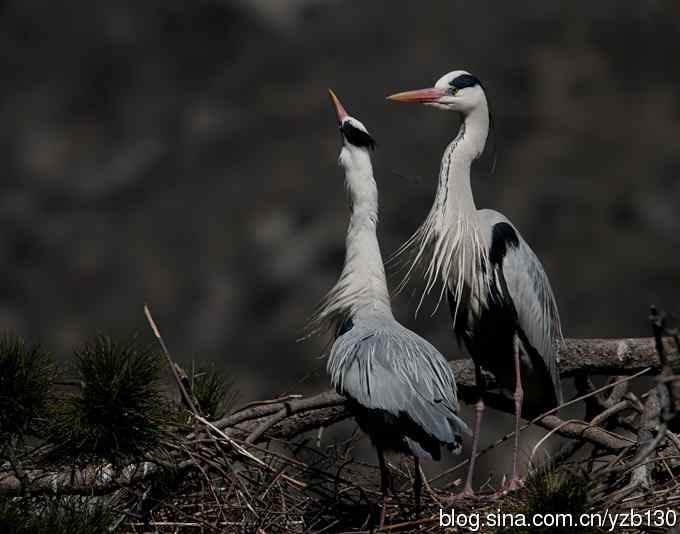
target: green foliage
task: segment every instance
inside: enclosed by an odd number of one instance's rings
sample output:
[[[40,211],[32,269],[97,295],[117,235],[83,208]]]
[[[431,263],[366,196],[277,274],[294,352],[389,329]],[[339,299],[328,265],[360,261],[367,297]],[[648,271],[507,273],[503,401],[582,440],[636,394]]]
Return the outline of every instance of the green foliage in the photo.
[[[101,506],[91,505],[84,499],[51,499],[45,502],[31,503],[2,495],[0,499],[0,532],[16,534],[96,534],[108,532],[108,527],[113,521],[112,515]]]
[[[34,420],[44,414],[52,381],[55,374],[55,368],[51,356],[38,346],[28,349],[20,337],[3,335],[0,339],[0,441],[4,441],[13,435],[22,434],[28,430]]]
[[[89,460],[100,458],[115,462],[133,459],[157,445],[161,434],[161,424],[165,418],[165,403],[158,389],[157,384],[162,362],[159,354],[146,347],[138,347],[133,339],[121,343],[103,335],[75,352],[78,372],[85,386],[80,393],[63,398],[56,406],[48,425],[48,435],[51,442],[58,446],[57,452],[74,460]]]
[[[236,397],[233,387],[233,383],[227,379],[221,371],[211,365],[209,366],[200,366],[194,373],[192,379],[192,391],[202,413],[211,419],[217,419],[223,417],[233,405]]]
[[[592,487],[591,481],[566,468],[552,465],[548,465],[535,470],[525,481],[524,487],[519,491],[509,496],[508,503],[513,513],[522,513],[526,517],[531,517],[535,514],[561,514],[567,512],[574,517],[590,511],[590,494]],[[497,534],[573,534],[573,527],[566,527],[554,526],[541,528],[532,526],[527,528],[519,527],[496,530]],[[596,527],[578,529],[579,534],[594,534],[603,532]]]

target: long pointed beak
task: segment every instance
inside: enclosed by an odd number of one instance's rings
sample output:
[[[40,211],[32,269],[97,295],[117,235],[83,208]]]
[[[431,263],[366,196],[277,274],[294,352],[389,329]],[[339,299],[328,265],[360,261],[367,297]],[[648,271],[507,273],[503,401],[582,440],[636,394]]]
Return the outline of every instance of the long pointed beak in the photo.
[[[348,116],[348,114],[335,94],[330,88],[329,90],[329,94],[335,109],[339,122],[342,122],[343,119]]]
[[[422,103],[435,102],[446,94],[446,89],[433,87],[429,88],[402,92],[385,97],[389,100],[404,102],[415,102]]]

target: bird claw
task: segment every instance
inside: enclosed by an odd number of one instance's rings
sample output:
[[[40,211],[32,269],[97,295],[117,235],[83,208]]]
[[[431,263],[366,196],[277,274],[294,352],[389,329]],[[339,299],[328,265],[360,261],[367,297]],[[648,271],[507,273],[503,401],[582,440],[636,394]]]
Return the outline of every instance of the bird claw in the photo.
[[[523,487],[524,483],[519,477],[512,477],[509,481],[505,482],[502,486],[502,493],[509,493],[518,490]]]
[[[444,498],[444,502],[447,504],[452,504],[458,502],[462,500],[470,499],[474,499],[478,497],[474,490],[470,486],[466,486],[463,490],[458,493],[455,493]]]

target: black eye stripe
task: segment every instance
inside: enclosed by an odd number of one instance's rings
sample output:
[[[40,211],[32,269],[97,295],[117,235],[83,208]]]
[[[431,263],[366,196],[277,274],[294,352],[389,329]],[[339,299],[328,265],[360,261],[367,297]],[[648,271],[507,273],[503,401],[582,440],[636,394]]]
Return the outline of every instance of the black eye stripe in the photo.
[[[367,133],[355,127],[349,122],[345,122],[340,126],[340,130],[348,142],[353,145],[359,147],[363,147],[371,149],[374,149],[376,144],[373,138]]]
[[[468,74],[461,74],[449,82],[450,86],[460,90],[467,87],[472,87],[477,85],[482,86],[481,82],[475,76]]]

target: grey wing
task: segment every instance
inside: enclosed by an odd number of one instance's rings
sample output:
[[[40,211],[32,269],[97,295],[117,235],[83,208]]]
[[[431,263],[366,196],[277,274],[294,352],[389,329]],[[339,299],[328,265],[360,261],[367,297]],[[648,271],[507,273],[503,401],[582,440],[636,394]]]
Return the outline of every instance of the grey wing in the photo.
[[[519,246],[508,250],[503,262],[503,272],[509,292],[518,315],[519,324],[532,346],[538,351],[545,363],[553,383],[558,404],[562,404],[562,394],[558,368],[559,358],[559,346],[562,340],[560,320],[555,298],[550,283],[541,263],[529,246],[519,235]]]
[[[366,408],[384,410],[396,416],[404,414],[435,438],[444,443],[455,443],[462,432],[470,433],[467,425],[456,415],[459,408],[454,374],[444,358],[433,346],[416,334],[396,323],[390,322],[373,328],[354,328],[336,340],[329,358],[327,368],[333,384],[340,393],[349,396]]]

